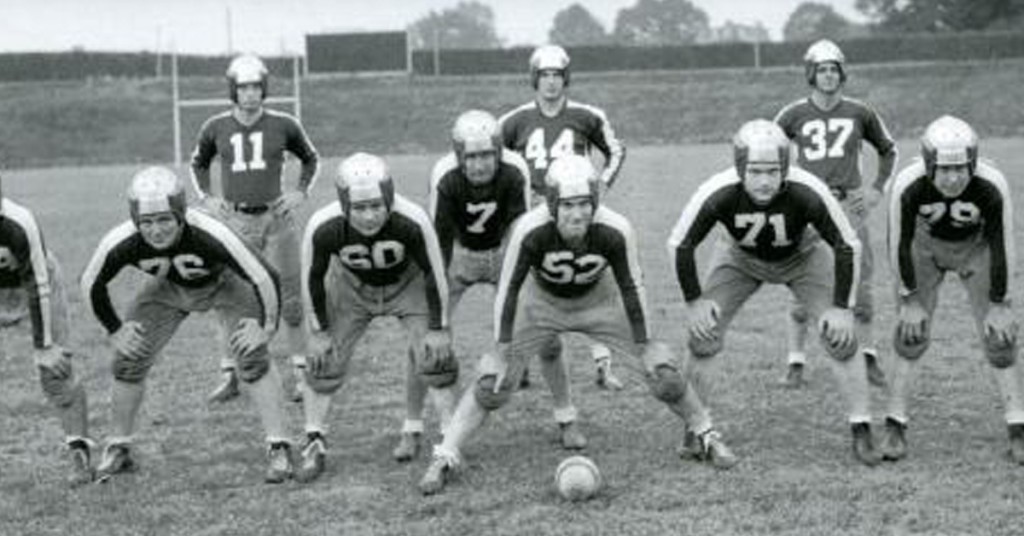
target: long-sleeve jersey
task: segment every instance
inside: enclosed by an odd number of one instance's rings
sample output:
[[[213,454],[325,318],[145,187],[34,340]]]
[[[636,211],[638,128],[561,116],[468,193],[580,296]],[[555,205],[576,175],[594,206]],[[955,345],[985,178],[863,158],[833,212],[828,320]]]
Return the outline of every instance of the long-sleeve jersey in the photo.
[[[858,100],[843,97],[835,107],[828,110],[821,109],[808,98],[801,99],[786,106],[777,114],[775,121],[797,146],[798,161],[800,166],[826,182],[829,187],[842,190],[858,189],[862,184],[861,159],[862,141],[868,141],[881,156],[896,150],[895,142],[877,112],[869,105]],[[881,191],[892,169],[875,178],[874,187]]]
[[[320,209],[312,215],[305,229],[302,245],[301,265],[303,299],[309,310],[307,316],[314,331],[323,331],[329,327],[325,279],[332,257],[337,257],[342,267],[366,285],[380,287],[397,283],[412,262],[423,272],[428,310],[428,324],[430,329],[442,329],[448,326],[448,291],[444,265],[436,234],[425,211],[401,195],[396,194],[387,221],[375,235],[369,237],[361,234],[350,225],[340,203],[335,201]]]
[[[146,273],[186,288],[201,288],[215,282],[227,268],[252,285],[261,306],[261,325],[266,331],[276,330],[279,312],[279,289],[277,275],[244,241],[223,223],[198,211],[187,209],[181,235],[175,245],[163,250],[158,250],[147,244],[133,222],[129,220],[114,228],[103,237],[81,277],[82,294],[89,300],[93,313],[109,333],[114,333],[121,327],[122,321],[115,311],[108,292],[108,285],[123,268],[130,265]]]
[[[298,120],[293,115],[265,108],[260,117],[251,125],[244,125],[235,118],[232,111],[223,112],[208,119],[201,129],[191,160],[191,170],[194,186],[201,195],[209,194],[211,188],[210,169],[213,158],[219,155],[221,164],[221,180],[223,197],[227,202],[255,205],[270,204],[282,194],[282,176],[285,152],[290,152],[301,161],[302,167],[298,181],[300,190],[308,193],[313,186],[318,172],[318,154]]]
[[[834,250],[834,306],[850,309],[854,303],[860,263],[861,245],[841,206],[818,178],[799,168],[791,167],[777,195],[765,206],[756,205],[746,192],[734,167],[712,177],[700,186],[687,203],[668,240],[669,256],[674,260],[677,277],[686,301],[691,302],[699,298],[702,292],[697,272],[695,256],[696,248],[716,224],[721,224],[739,249],[763,261],[784,263],[805,246],[805,240],[818,240],[815,236],[805,234],[812,227]]]
[[[535,281],[541,289],[559,298],[581,299],[596,286],[606,270],[610,267],[620,292],[635,343],[644,343],[648,341],[647,309],[643,277],[639,260],[639,249],[635,232],[626,218],[604,206],[598,206],[581,247],[571,248],[562,238],[547,205],[543,204],[531,210],[516,222],[508,242],[497,289],[494,315],[495,335],[498,342],[509,342],[512,336],[517,310],[519,292],[527,274],[532,272]]]
[[[47,254],[40,229],[32,213],[26,208],[8,199],[1,199],[0,204],[0,288],[11,288],[22,287],[26,289],[29,299],[29,307],[33,336],[34,348],[47,348],[53,343],[53,321],[50,297],[51,293],[51,283],[47,265]]]
[[[450,153],[441,158],[433,168],[430,185],[429,208],[446,266],[451,262],[454,241],[473,251],[491,250],[499,247],[507,231],[515,220],[526,211],[530,198],[529,171],[524,160],[516,153],[506,150],[501,152],[501,157],[492,180],[486,184],[474,185],[466,177],[459,165],[455,153]]]
[[[554,116],[546,116],[534,100],[508,112],[499,119],[505,146],[522,155],[529,164],[531,172],[531,185],[534,191],[542,193],[546,190],[544,180],[548,165],[556,158],[569,154],[590,155],[595,148],[602,153],[606,161],[601,180],[609,187],[613,184],[625,160],[626,148],[616,136],[603,110],[597,107],[567,99],[562,109]]]
[[[990,248],[990,300],[995,303],[1003,302],[1010,287],[1014,264],[1013,221],[1012,203],[1007,182],[1002,173],[993,166],[982,161],[978,163],[973,176],[963,192],[956,198],[946,198],[934,186],[927,174],[923,162],[917,159],[896,177],[889,199],[888,241],[890,261],[898,280],[901,295],[909,295],[918,289],[911,251],[916,229],[921,228],[939,240],[954,242],[970,240],[980,233]]]

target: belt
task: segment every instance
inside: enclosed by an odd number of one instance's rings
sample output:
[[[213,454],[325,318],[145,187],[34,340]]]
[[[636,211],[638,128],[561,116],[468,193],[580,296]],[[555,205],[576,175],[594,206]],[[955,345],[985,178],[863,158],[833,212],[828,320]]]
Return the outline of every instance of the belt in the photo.
[[[264,213],[271,209],[271,204],[260,204],[238,203],[231,203],[229,205],[232,210],[238,212],[251,215],[255,215]]]

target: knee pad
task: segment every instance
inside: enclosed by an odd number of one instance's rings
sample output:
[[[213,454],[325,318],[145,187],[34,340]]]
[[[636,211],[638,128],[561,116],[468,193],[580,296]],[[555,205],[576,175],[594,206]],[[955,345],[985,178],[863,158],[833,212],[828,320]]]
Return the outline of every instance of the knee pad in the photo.
[[[930,344],[930,330],[926,330],[923,338],[918,341],[907,340],[901,336],[901,330],[898,325],[894,335],[894,340],[893,344],[895,352],[902,358],[912,361],[916,360],[922,356],[928,348]]]
[[[552,361],[559,358],[561,356],[563,348],[560,337],[554,337],[540,352],[540,359],[548,361]]]
[[[1010,367],[1014,364],[1017,351],[1016,343],[1004,344],[994,338],[985,336],[985,346],[985,355],[989,362],[994,368],[1003,369]]]
[[[337,391],[342,386],[344,379],[344,375],[340,375],[328,377],[319,377],[311,373],[307,367],[305,374],[305,380],[308,386],[315,392],[321,394],[331,394]]]
[[[692,356],[699,359],[704,359],[712,357],[716,355],[722,350],[723,346],[722,340],[720,336],[716,336],[711,340],[702,339],[691,334],[688,339],[688,346]]]
[[[680,400],[685,396],[686,388],[686,384],[681,374],[672,366],[663,364],[656,367],[650,381],[650,387],[653,395],[659,400],[668,404],[674,404]]]
[[[112,364],[112,369],[114,378],[125,383],[135,384],[140,383],[145,379],[152,364],[152,357],[137,359],[133,358],[117,353]]]
[[[236,356],[238,377],[245,383],[252,383],[257,381],[266,375],[270,367],[270,356],[267,348],[264,346],[246,355]]]
[[[84,394],[84,390],[81,385],[74,381],[73,377],[60,373],[49,368],[40,366],[39,369],[39,375],[42,390],[47,398],[58,408],[65,408],[71,406],[80,394]]]
[[[477,382],[474,392],[474,395],[478,403],[487,411],[493,411],[499,409],[507,403],[511,395],[511,389],[508,385],[508,381],[504,381],[496,393],[495,388],[497,380],[497,376],[488,374],[480,377]]]

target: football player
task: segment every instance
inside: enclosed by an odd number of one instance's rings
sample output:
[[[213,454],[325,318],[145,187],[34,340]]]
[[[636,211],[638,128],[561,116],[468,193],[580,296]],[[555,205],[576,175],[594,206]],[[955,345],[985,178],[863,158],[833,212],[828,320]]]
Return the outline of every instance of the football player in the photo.
[[[500,274],[505,238],[514,220],[526,211],[530,201],[529,171],[523,159],[516,153],[502,149],[501,136],[497,121],[489,112],[471,109],[457,117],[452,132],[452,151],[441,158],[434,166],[430,180],[429,207],[447,271],[450,310],[454,310],[466,290],[477,284],[496,285]],[[408,429],[403,429],[402,440],[393,453],[397,461],[410,461],[419,451],[423,422],[406,422]],[[409,392],[409,404],[422,406],[426,391]],[[421,385],[410,378],[409,387]]]
[[[960,119],[946,115],[928,125],[921,139],[921,160],[916,160],[897,175],[888,198],[888,238],[890,263],[896,276],[898,295],[898,320],[895,332],[895,349],[898,357],[891,368],[891,390],[882,447],[883,458],[894,461],[906,457],[907,393],[912,367],[929,346],[932,317],[937,303],[938,292],[946,272],[957,274],[964,286],[985,356],[994,370],[1003,403],[1009,434],[1012,460],[1024,465],[1024,413],[1017,356],[1017,323],[1008,294],[1013,285],[1015,267],[1012,199],[1006,179],[993,163],[978,160],[978,138],[972,127]]]
[[[93,481],[93,471],[90,460],[90,440],[88,435],[87,398],[85,390],[76,377],[73,370],[74,355],[65,347],[69,341],[69,325],[68,304],[61,270],[57,260],[46,248],[40,227],[31,211],[6,197],[0,197],[0,310],[6,318],[0,329],[12,328],[26,317],[30,318],[33,347],[33,358],[38,371],[42,390],[46,397],[57,410],[65,436],[70,466],[67,478],[71,488]]]
[[[858,353],[852,308],[854,303],[861,245],[837,200],[818,178],[801,169],[789,166],[789,141],[778,125],[766,120],[753,120],[743,125],[733,140],[734,166],[715,175],[702,184],[687,203],[668,240],[668,248],[688,309],[689,322],[688,335],[695,386],[705,395],[707,371],[713,357],[721,351],[728,326],[742,305],[763,284],[785,284],[793,293],[796,303],[819,323],[823,343],[830,356],[838,382],[847,398],[855,458],[867,465],[876,465],[880,460],[874,448],[870,428],[869,396],[862,355]],[[694,250],[717,224],[728,232],[716,243],[703,284],[698,277]]]
[[[292,115],[266,108],[263,103],[268,93],[268,69],[257,56],[245,54],[232,59],[226,74],[233,108],[208,119],[201,128],[191,162],[191,169],[194,186],[206,210],[232,227],[271,263],[280,275],[282,298],[281,311],[284,322],[282,330],[290,352],[296,379],[300,378],[307,348],[306,335],[302,325],[302,309],[299,285],[299,240],[296,213],[314,186],[318,169],[318,154],[299,121]],[[239,395],[236,367],[228,352],[222,362],[223,380],[210,396],[211,401],[226,401]],[[282,191],[282,177],[286,152],[296,156],[302,164],[297,186],[294,190]],[[211,191],[210,167],[215,156],[220,158],[221,197]]]
[[[184,188],[171,169],[156,166],[143,169],[133,177],[128,193],[131,219],[110,230],[99,244],[81,278],[82,290],[95,316],[107,332],[114,351],[111,402],[114,434],[109,437],[97,473],[101,482],[118,473],[135,471],[136,463],[130,452],[137,413],[143,400],[146,377],[161,350],[190,312],[214,310],[228,338],[232,356],[238,364],[238,374],[261,418],[266,436],[269,463],[264,476],[267,483],[280,483],[290,477],[292,472],[284,420],[281,380],[266,347],[277,326],[279,311],[278,281],[272,269],[231,228],[203,212],[186,208]],[[114,308],[107,285],[128,265],[151,276],[136,294],[123,317]]]
[[[441,250],[437,236],[425,211],[396,192],[389,169],[383,158],[360,152],[341,161],[335,180],[338,200],[316,211],[307,224],[302,244],[302,289],[309,324],[318,350],[311,354],[303,388],[306,437],[298,479],[311,482],[323,473],[326,453],[325,420],[332,396],[346,380],[354,348],[374,318],[392,316],[400,320],[409,336],[407,358],[407,393],[430,392],[444,431],[453,409],[458,376],[458,362],[452,353],[448,319],[448,291]],[[408,398],[403,433],[422,429],[423,396],[415,400]]]
[[[872,326],[873,310],[873,256],[866,222],[870,211],[881,201],[883,189],[894,169],[897,158],[897,148],[881,117],[872,106],[841,94],[848,74],[844,53],[830,40],[820,40],[809,47],[804,58],[806,79],[811,88],[810,96],[786,105],[774,119],[795,145],[799,165],[824,181],[843,207],[862,244],[860,278],[854,311],[855,323],[865,359],[870,384],[883,387],[885,379],[874,343]],[[804,384],[805,353],[809,316],[806,310],[794,305],[788,324],[788,367],[784,382],[789,387],[799,387]],[[878,155],[877,171],[872,185],[865,187],[861,173],[860,158],[864,142],[872,146]]]
[[[545,189],[545,175],[550,164],[557,158],[574,154],[590,157],[595,149],[604,157],[604,168],[600,175],[599,185],[603,192],[611,187],[618,176],[626,156],[626,148],[616,136],[604,111],[597,107],[570,100],[568,94],[570,79],[570,57],[562,47],[555,45],[546,45],[535,49],[529,60],[529,71],[535,96],[533,100],[506,113],[499,119],[505,146],[523,156],[529,165],[535,204],[542,202]],[[618,390],[624,386],[611,372],[611,352],[605,345],[595,344],[590,348],[597,370],[596,382],[600,387]],[[553,354],[561,352],[561,343],[556,339],[545,352]],[[523,374],[524,383],[528,384],[528,374]]]
[[[528,360],[562,333],[573,331],[595,338],[622,354],[639,358],[636,369],[641,370],[652,394],[686,422],[684,436],[694,435],[699,443],[702,458],[723,469],[731,466],[737,461],[712,425],[708,412],[680,373],[677,361],[668,346],[651,338],[636,234],[628,221],[599,202],[599,179],[591,161],[580,155],[567,155],[553,162],[547,173],[546,202],[521,217],[513,227],[505,255],[494,308],[497,352],[481,357],[477,381],[463,394],[441,443],[435,447],[433,460],[418,486],[423,494],[434,494],[443,489],[452,471],[461,464],[461,447],[482,424],[488,414],[504,406],[517,387]],[[556,391],[556,419],[575,428],[576,410],[569,399],[559,400]],[[543,367],[552,369],[566,382],[567,366],[565,358],[557,354],[541,354]]]

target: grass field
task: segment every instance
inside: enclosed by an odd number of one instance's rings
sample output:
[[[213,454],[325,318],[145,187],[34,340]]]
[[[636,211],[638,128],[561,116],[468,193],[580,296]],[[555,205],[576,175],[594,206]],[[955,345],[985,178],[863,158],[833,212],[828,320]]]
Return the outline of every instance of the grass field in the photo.
[[[783,373],[785,290],[762,290],[739,316],[717,365],[717,396],[710,402],[718,424],[743,462],[727,473],[678,459],[673,451],[682,434],[677,419],[649,397],[638,376],[627,376],[627,389],[615,395],[596,389],[586,347],[576,338],[570,346],[575,396],[591,445],[586,452],[601,466],[607,485],[596,499],[579,505],[560,501],[551,483],[554,467],[567,454],[559,449],[545,386],[535,385],[492,419],[465,451],[467,470],[439,497],[422,498],[414,488],[428,460],[399,465],[389,458],[402,416],[402,350],[395,345],[394,322],[378,323],[359,350],[351,381],[336,399],[330,418],[328,472],[315,484],[264,485],[260,426],[246,400],[215,407],[206,406],[205,395],[215,385],[217,366],[208,315],[188,320],[150,376],[148,398],[141,413],[136,452],[142,468],[139,473],[74,491],[64,488],[60,429],[37,386],[26,332],[7,333],[0,370],[0,535],[553,534],[937,534],[1020,535],[1024,471],[1007,460],[1005,430],[993,381],[982,358],[959,286],[948,285],[937,320],[933,347],[922,361],[911,408],[910,457],[899,464],[866,469],[852,459],[841,400],[819,349],[811,360],[810,388],[793,392],[776,386]],[[662,245],[684,202],[702,179],[730,162],[725,145],[635,147],[609,205],[628,216],[639,230],[654,332],[680,346],[683,334],[681,298]],[[135,166],[14,171],[4,175],[4,193],[35,210],[52,247],[72,280],[81,272],[101,234],[128,216],[122,191]],[[77,364],[91,398],[91,425],[97,439],[109,432],[109,349],[77,292],[72,292],[75,348],[84,358]],[[454,320],[460,351],[468,357],[486,340],[491,299],[484,289],[469,292]],[[400,191],[421,202],[433,155],[391,157]],[[985,141],[981,153],[997,159],[1012,181],[1024,166],[1019,138]],[[883,262],[876,277],[879,335],[887,358],[894,312],[887,288],[891,279]],[[318,183],[311,209],[332,199],[329,174]],[[882,217],[872,220],[876,253],[884,248]],[[302,427],[298,406],[289,407],[296,438]],[[115,296],[123,300],[134,281],[124,277]],[[916,152],[915,143],[900,144],[904,161]],[[883,396],[875,391],[875,414],[880,416]],[[1018,187],[1014,198],[1021,207],[1024,195]]]

